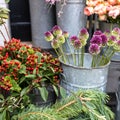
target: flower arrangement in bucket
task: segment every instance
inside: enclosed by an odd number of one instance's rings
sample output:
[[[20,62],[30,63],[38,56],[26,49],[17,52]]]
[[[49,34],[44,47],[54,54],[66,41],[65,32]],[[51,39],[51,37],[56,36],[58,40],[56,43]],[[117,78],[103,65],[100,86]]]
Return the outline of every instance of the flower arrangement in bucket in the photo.
[[[105,92],[106,88],[107,78],[109,65],[111,58],[114,54],[116,52],[120,51],[120,39],[119,41],[120,33],[120,29],[118,28],[114,28],[111,32],[107,31],[103,33],[99,30],[95,31],[90,41],[88,41],[89,35],[89,34],[86,28],[81,29],[78,36],[73,36],[69,37],[69,33],[64,31],[62,31],[60,27],[56,25],[52,29],[52,30],[45,33],[45,39],[50,42],[52,46],[55,50],[58,56],[60,61],[62,64],[63,72],[62,76],[61,85],[66,89],[67,89],[69,95],[69,91],[75,91],[82,88],[85,89],[98,89]],[[71,49],[71,53],[67,53],[65,52],[66,46],[64,46],[65,41],[66,43],[67,41],[70,51]],[[89,53],[86,53],[85,50],[86,45],[89,45],[88,48]],[[73,51],[74,48],[74,53]]]
[[[120,0],[87,0],[86,3],[86,7],[84,9],[84,14],[88,16],[92,15],[93,14],[97,14],[99,18],[99,20],[106,21],[110,23],[115,23],[120,25]]]
[[[48,41],[50,41],[52,46],[55,50],[58,56],[62,56],[63,59],[66,64],[66,62],[70,64],[71,64],[69,59],[67,55],[64,51],[66,47],[65,45],[64,47],[64,43],[67,42],[70,50],[71,51],[72,59],[72,63],[77,66],[82,67],[84,67],[84,63],[85,47],[89,41],[87,41],[89,37],[89,34],[86,28],[81,29],[79,35],[77,36],[71,36],[69,40],[69,33],[64,31],[62,31],[60,27],[56,25],[56,26],[53,27],[51,31],[53,32],[51,32],[49,31],[45,33],[45,39]],[[118,28],[114,28],[111,32],[107,31],[104,32],[104,33],[99,30],[96,30],[93,35],[91,39],[90,40],[90,45],[88,49],[88,50],[92,57],[91,67],[94,67],[103,66],[110,61],[111,57],[115,54],[113,53],[120,51],[120,39],[119,41],[120,33],[120,29]],[[74,49],[74,52],[72,52],[72,49]],[[78,57],[75,56],[78,55]],[[78,60],[75,59],[77,58]],[[70,43],[69,41],[70,39]]]

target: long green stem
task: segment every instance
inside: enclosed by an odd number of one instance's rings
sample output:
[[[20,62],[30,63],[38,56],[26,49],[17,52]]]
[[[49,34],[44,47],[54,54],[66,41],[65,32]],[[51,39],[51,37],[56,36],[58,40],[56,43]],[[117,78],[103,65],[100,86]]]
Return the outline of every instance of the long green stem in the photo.
[[[64,62],[66,63],[66,58],[62,48],[62,46],[58,47],[60,48],[60,51],[63,57]]]
[[[70,51],[70,52],[72,55],[74,66],[75,64],[75,54],[73,53],[69,42],[68,39],[66,39],[68,47]]]
[[[79,66],[83,67],[84,63],[84,56],[85,48],[83,46],[81,49],[81,65]]]
[[[92,62],[91,66],[92,68],[95,67],[95,55],[93,55],[92,58]]]

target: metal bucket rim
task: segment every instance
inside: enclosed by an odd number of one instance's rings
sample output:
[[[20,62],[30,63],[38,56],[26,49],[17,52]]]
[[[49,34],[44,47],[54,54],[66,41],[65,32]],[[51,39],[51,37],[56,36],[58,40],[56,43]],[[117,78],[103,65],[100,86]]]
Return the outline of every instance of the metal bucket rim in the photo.
[[[98,69],[102,69],[108,67],[110,65],[111,61],[107,61],[109,62],[103,66],[101,66],[90,68],[81,67],[75,66],[71,64],[65,63],[61,60],[62,55],[58,57],[59,61],[66,66],[72,67],[77,69],[81,69],[84,70],[82,69],[87,70]],[[66,53],[66,55],[73,55],[70,53]],[[89,53],[85,53],[87,55],[91,55]],[[76,52],[76,54],[77,54],[77,53]]]

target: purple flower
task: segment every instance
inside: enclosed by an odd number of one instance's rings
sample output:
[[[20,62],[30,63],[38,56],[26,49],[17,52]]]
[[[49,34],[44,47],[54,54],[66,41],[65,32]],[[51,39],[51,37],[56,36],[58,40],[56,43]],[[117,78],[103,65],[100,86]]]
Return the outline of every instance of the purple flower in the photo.
[[[116,27],[112,30],[112,34],[115,35],[120,35],[120,28]]]
[[[102,31],[98,30],[96,31],[95,31],[93,35],[101,35],[102,33]]]
[[[77,39],[75,40],[73,45],[75,49],[77,49],[81,48],[81,43],[79,39]]]
[[[101,45],[102,43],[102,39],[100,35],[93,35],[92,40],[91,38],[90,43],[95,44]]]
[[[113,47],[116,51],[120,51],[120,40],[119,40],[117,41],[116,41],[115,45]]]
[[[84,35],[88,33],[87,29],[85,28],[84,28],[80,30],[80,35]]]
[[[109,39],[109,40],[114,41],[116,41],[116,36],[111,35]]]
[[[79,37],[80,39],[84,38],[84,40],[87,40],[89,36],[89,34],[86,28],[84,28],[80,30]]]
[[[48,32],[44,33],[45,36],[45,40],[48,41],[52,41],[54,37],[52,33],[50,31],[46,31]]]
[[[101,34],[102,42],[103,47],[105,44],[106,46],[107,40],[107,36],[105,34]]]
[[[69,37],[69,33],[66,31],[65,32],[64,30],[63,35],[66,39]]]
[[[97,44],[91,44],[89,48],[89,52],[94,55],[96,55],[100,53],[100,46]]]
[[[116,36],[111,35],[108,40],[107,45],[109,46],[113,46],[115,43],[117,39],[116,40]]]
[[[55,36],[62,35],[62,29],[57,25],[55,25],[52,29],[52,31]]]
[[[71,36],[70,39],[70,40],[73,45],[75,40],[79,40],[77,36]]]

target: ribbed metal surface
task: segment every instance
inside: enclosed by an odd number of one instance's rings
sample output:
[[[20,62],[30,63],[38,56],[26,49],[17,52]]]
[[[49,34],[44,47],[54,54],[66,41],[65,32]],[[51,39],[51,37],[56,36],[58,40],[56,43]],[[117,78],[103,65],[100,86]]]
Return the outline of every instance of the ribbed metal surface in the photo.
[[[46,0],[29,0],[30,6],[31,21],[32,37],[33,45],[37,46],[35,47],[40,47],[44,49],[50,49],[51,47],[50,43],[44,40],[44,33],[47,31],[52,29],[52,28],[55,24],[55,9],[54,11],[53,7],[49,8],[48,7],[45,1]]]
[[[106,90],[106,86],[108,73],[109,63],[107,65],[95,68],[90,68],[91,62],[91,56],[88,54],[86,54],[85,57],[84,67],[77,67],[72,65],[72,64],[73,63],[69,64],[70,63],[64,64],[60,58],[60,60],[62,63],[63,71],[63,75],[61,83],[62,86],[67,89],[72,91],[75,91],[79,89],[98,89],[102,91],[105,91]],[[68,56],[69,60],[71,57],[69,54]]]

